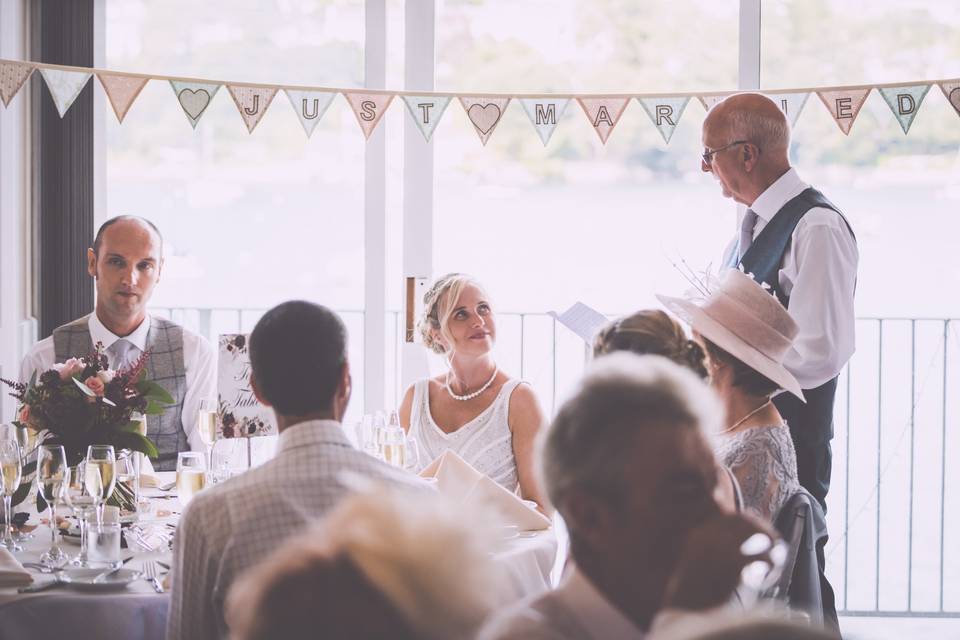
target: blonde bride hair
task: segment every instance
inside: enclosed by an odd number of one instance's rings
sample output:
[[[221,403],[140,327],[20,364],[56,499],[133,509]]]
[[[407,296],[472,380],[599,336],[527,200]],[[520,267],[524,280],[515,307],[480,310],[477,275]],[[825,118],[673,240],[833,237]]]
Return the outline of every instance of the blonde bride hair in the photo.
[[[472,284],[483,290],[482,286],[474,277],[461,273],[449,273],[437,279],[424,296],[422,314],[417,323],[417,327],[425,346],[438,354],[446,354],[447,350],[435,336],[434,332],[439,332],[449,345],[454,343],[453,337],[448,328],[448,323],[463,290],[468,284]]]

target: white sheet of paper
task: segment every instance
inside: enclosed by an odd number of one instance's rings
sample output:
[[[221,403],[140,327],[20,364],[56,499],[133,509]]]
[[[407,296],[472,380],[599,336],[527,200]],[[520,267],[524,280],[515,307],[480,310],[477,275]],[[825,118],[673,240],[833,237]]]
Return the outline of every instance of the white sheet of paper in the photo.
[[[610,321],[606,316],[583,303],[578,301],[560,315],[552,311],[547,313],[581,338],[590,345],[595,335]]]

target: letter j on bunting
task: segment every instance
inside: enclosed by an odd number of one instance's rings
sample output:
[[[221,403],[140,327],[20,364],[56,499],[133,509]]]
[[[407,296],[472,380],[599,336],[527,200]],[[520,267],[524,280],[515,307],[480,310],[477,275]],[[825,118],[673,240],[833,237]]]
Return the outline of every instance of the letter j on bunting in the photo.
[[[510,97],[501,97],[489,98],[466,96],[460,96],[459,98],[468,118],[476,131],[483,145],[485,145],[502,118],[510,101]]]
[[[15,62],[4,62],[0,64],[0,99],[5,107],[9,106],[10,102],[26,81],[29,78],[35,67],[30,64]]]
[[[536,98],[520,99],[521,104],[543,143],[545,147],[551,138],[559,119],[563,116],[570,99],[555,99],[543,97],[545,98]]]
[[[270,105],[277,92],[276,88],[239,85],[227,85],[227,88],[237,107],[249,133],[252,133]]]
[[[905,134],[907,134],[918,111],[931,85],[917,85],[905,87],[880,87],[879,92],[890,108]]]
[[[447,96],[435,96],[403,96],[404,102],[411,116],[427,142],[429,142],[436,127],[450,102],[451,98]]]
[[[866,99],[872,88],[863,89],[845,89],[830,91],[818,91],[818,95],[844,135],[848,135]]]
[[[629,98],[577,98],[592,127],[594,128],[602,143],[605,144],[618,122],[629,102]]]
[[[664,98],[636,98],[644,109],[668,145],[671,138],[689,101],[690,97],[668,97]]]
[[[200,118],[204,114],[213,98],[221,86],[220,84],[176,81],[171,79],[170,83],[181,107],[194,129],[195,129]]]
[[[308,91],[285,89],[286,94],[308,138],[309,138],[337,94],[336,92],[318,91]]]
[[[388,107],[394,98],[394,94],[344,92],[345,97],[353,110],[366,139],[368,139],[379,122]]]

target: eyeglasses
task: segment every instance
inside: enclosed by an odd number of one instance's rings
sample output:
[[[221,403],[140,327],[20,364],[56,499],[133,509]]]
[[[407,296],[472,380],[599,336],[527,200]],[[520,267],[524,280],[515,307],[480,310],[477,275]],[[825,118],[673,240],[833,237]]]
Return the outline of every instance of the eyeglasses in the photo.
[[[714,155],[722,151],[737,145],[749,144],[749,141],[745,140],[737,140],[719,148],[712,150],[705,149],[701,156],[704,165],[711,166]]]

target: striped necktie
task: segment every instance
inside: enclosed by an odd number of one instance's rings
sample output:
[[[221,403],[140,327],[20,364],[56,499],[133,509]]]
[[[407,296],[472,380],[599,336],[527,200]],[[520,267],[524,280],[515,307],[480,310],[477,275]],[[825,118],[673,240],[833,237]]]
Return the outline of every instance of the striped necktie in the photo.
[[[747,209],[742,220],[738,248],[738,265],[753,242],[753,238],[754,228],[758,217],[756,213],[750,209]]]
[[[107,350],[113,355],[113,369],[118,370],[128,368],[134,364],[139,356],[139,349],[128,340],[121,338],[114,342]]]

